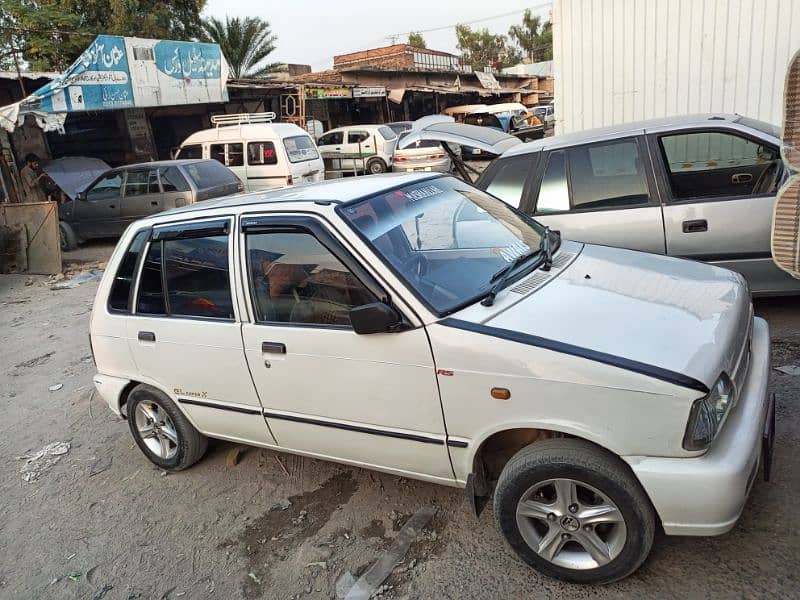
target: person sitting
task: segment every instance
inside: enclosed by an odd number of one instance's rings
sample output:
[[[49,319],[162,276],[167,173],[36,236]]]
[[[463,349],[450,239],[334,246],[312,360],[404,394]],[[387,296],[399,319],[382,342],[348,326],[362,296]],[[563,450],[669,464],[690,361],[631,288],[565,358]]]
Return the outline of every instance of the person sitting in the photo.
[[[292,322],[293,311],[303,300],[300,289],[308,278],[308,274],[302,265],[280,262],[280,258],[271,261],[266,259],[261,262],[262,277],[256,278],[256,295],[260,319],[264,321],[281,322]]]

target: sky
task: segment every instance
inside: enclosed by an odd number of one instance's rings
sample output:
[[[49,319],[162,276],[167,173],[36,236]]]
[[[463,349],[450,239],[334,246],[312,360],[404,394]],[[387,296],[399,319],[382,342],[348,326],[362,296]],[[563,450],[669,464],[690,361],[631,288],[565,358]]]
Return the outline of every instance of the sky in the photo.
[[[270,22],[273,33],[278,36],[276,51],[270,55],[270,62],[310,64],[315,71],[331,68],[334,55],[392,44],[389,36],[398,35],[398,42],[406,42],[408,32],[444,27],[444,29],[423,34],[429,48],[457,54],[454,24],[482,20],[469,25],[474,28],[487,27],[491,32],[507,34],[509,27],[520,22],[525,8],[530,8],[544,20],[549,18],[551,3],[546,0],[446,0],[395,0],[368,2],[359,1],[305,0],[292,0],[275,4],[272,10],[268,4],[250,0],[208,0],[204,15],[222,18],[226,16],[259,17]]]

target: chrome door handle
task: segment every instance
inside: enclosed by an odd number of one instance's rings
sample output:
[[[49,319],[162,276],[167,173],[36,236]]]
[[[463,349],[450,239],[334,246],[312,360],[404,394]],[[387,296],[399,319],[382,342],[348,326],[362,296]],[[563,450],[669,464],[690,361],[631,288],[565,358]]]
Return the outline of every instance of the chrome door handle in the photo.
[[[286,348],[285,344],[281,343],[271,342],[262,342],[262,353],[285,354],[286,352]]]
[[[738,173],[731,176],[731,182],[735,184],[750,183],[753,179],[753,175],[750,173]]]

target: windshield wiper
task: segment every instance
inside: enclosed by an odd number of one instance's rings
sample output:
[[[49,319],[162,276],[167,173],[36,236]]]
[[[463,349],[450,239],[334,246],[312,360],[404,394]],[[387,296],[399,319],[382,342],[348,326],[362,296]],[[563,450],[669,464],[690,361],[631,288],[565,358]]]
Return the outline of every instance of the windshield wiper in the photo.
[[[481,302],[482,306],[492,306],[497,295],[504,285],[510,275],[515,269],[518,266],[533,257],[539,254],[541,250],[535,250],[517,256],[512,262],[495,273],[489,281],[496,282]]]

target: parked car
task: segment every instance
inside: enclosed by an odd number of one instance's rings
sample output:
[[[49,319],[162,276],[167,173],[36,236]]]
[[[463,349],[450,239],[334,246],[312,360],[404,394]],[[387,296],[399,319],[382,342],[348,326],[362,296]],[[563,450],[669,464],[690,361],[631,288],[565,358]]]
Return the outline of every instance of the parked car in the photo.
[[[510,111],[497,111],[493,112],[475,112],[465,116],[463,123],[492,128],[511,134],[525,142],[541,139],[544,135],[544,126],[538,117],[527,112],[523,113]]]
[[[546,129],[551,129],[555,125],[554,107],[553,103],[546,105],[542,105],[534,107],[531,109],[533,113],[544,125]]]
[[[324,165],[316,145],[308,132],[293,124],[287,123],[272,123],[276,113],[214,115],[211,120],[216,127],[191,134],[181,145],[178,158],[207,158],[214,159],[231,169],[244,183],[246,191],[255,191],[286,186],[294,184],[320,181],[324,179]]]
[[[503,154],[478,180],[476,185],[571,238],[588,242],[704,261],[743,273],[755,295],[800,294],[800,282],[778,268],[772,259],[770,235],[775,196],[786,170],[780,156],[780,129],[772,125],[737,115],[700,115],[652,120],[548,138],[527,144],[517,144],[513,139],[492,130],[481,143],[479,132],[469,129],[469,144],[488,153]],[[404,138],[401,146],[421,139],[464,144],[468,139],[459,132],[459,125],[428,127]]]
[[[151,162],[129,165],[109,170],[95,179],[86,189],[76,194],[76,198],[59,205],[60,242],[62,251],[74,250],[79,243],[92,238],[120,236],[129,224],[138,219],[161,211],[243,191],[243,184],[232,171],[214,160],[183,160]]]
[[[106,172],[111,168],[109,164],[99,158],[80,156],[70,156],[46,161],[42,166],[43,171],[49,176],[68,199],[74,200],[79,192],[83,190],[98,177]]]
[[[320,137],[318,143],[320,151],[326,159],[332,159],[333,169],[342,171],[363,172],[369,174],[376,174],[385,172],[392,167],[392,156],[398,140],[398,134],[392,129],[386,125],[354,125],[330,130]]]
[[[397,172],[432,171],[449,173],[451,169],[451,158],[439,142],[420,140],[411,146],[402,150],[396,149],[393,154],[392,163],[392,170]],[[405,132],[398,137],[401,139],[409,132]]]
[[[768,394],[770,340],[766,321],[755,317],[745,281],[733,272],[697,262],[569,241],[490,195],[454,177],[416,173],[345,179],[188,206],[137,222],[121,239],[100,284],[91,317],[91,345],[97,368],[95,387],[114,413],[124,415],[139,450],[160,469],[179,471],[201,459],[210,436],[464,488],[477,514],[493,493],[496,523],[513,551],[542,573],[575,582],[602,583],[626,577],[647,558],[657,528],[669,535],[717,535],[731,530],[741,513],[761,462],[768,478],[774,432],[774,398]]]

